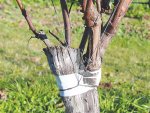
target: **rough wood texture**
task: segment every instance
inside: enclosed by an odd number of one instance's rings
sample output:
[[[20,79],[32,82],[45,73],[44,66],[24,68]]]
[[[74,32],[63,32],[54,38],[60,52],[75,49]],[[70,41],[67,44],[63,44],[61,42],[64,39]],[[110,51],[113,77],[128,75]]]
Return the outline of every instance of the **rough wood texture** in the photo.
[[[61,76],[74,73],[80,73],[83,77],[87,77],[83,79],[83,83],[88,85],[92,85],[96,82],[95,78],[91,79],[89,78],[95,76],[95,74],[92,74],[88,72],[84,72],[85,67],[83,63],[84,63],[80,49],[76,49],[59,46],[55,47],[53,47],[44,49],[46,56],[47,56],[50,67],[53,73],[58,76]],[[98,113],[100,112],[99,103],[98,93],[96,89],[94,87],[93,89],[81,94],[73,96],[66,97],[62,97],[62,99],[64,103],[66,111],[66,113]]]
[[[96,70],[100,68],[101,68],[102,63],[103,59],[103,56],[107,48],[109,43],[114,36],[119,25],[127,10],[129,6],[132,1],[133,0],[120,0],[120,2],[118,6],[117,10],[114,10],[114,15],[112,15],[112,18],[110,22],[108,27],[107,28],[105,33],[104,31],[104,36],[102,38],[100,42],[97,50],[94,54],[92,59],[90,59],[92,61],[88,68],[88,70]],[[92,26],[92,33],[89,34],[91,34],[91,38],[89,42],[89,45],[87,53],[84,55],[84,59],[89,59],[90,57],[91,56],[94,49],[93,45],[96,44],[97,46],[97,42],[93,42],[95,36],[93,35],[97,33],[98,35],[98,31],[95,31],[98,29],[94,29]],[[118,2],[118,0],[114,0],[115,8]],[[106,1],[108,5],[109,2]],[[105,28],[107,24],[106,24],[104,28]],[[90,44],[90,43],[94,43],[94,44]]]
[[[101,10],[107,10],[111,9],[110,4],[110,0],[78,0],[80,3],[82,7],[82,12],[84,13],[84,17],[83,18],[87,27],[83,36],[83,39],[80,45],[79,49],[76,49],[70,48],[71,42],[71,25],[69,20],[69,16],[67,8],[67,4],[66,0],[60,0],[62,8],[63,18],[64,18],[65,34],[66,43],[67,47],[58,46],[56,47],[52,47],[46,36],[44,32],[40,31],[41,32],[37,32],[30,20],[20,0],[15,0],[17,1],[19,6],[31,29],[36,36],[36,38],[40,38],[46,44],[48,48],[44,50],[48,60],[49,64],[50,67],[53,73],[59,78],[64,78],[64,76],[69,74],[74,75],[74,73],[78,73],[78,74],[82,75],[83,85],[89,85],[93,86],[96,82],[96,78],[94,78],[95,74],[88,72],[89,71],[94,70],[98,70],[101,68],[103,56],[110,41],[116,32],[118,26],[122,18],[125,14],[132,0],[119,0],[114,0],[114,4],[116,8],[118,1],[120,1],[120,3],[117,9],[118,10],[114,10],[114,14],[112,20],[108,21],[109,25],[104,27],[104,28],[108,27],[107,28],[105,33],[102,29],[103,25],[102,26],[101,14]],[[99,113],[100,111],[99,106],[99,102],[97,90],[95,88],[91,89],[89,88],[84,92],[86,93],[81,92],[82,94],[66,97],[62,97],[66,110],[66,113]],[[88,35],[88,34],[90,28],[90,37],[87,52],[84,56],[84,61],[83,58],[82,53],[84,49]],[[89,59],[92,62],[89,66],[87,71],[85,73],[85,68]],[[101,36],[101,32],[102,30],[104,34],[99,44],[99,46],[97,49],[98,42]],[[97,5],[97,10],[94,3],[94,2],[96,1]],[[78,84],[81,81],[77,81],[77,86],[82,84]],[[68,86],[68,83],[67,85],[67,89],[70,84],[70,82]],[[64,79],[65,83],[67,82]],[[61,90],[64,91],[64,89]]]
[[[96,89],[93,89],[85,93],[79,95],[68,97],[62,97],[63,103],[64,101],[65,109],[66,113],[100,113],[99,103],[98,94]]]
[[[104,35],[100,41],[99,45],[94,54],[92,58],[93,59],[90,59],[96,47],[97,47],[98,41],[101,35],[101,24],[102,24],[100,12],[96,10],[96,9],[93,3],[92,5],[92,0],[79,0],[79,1],[83,7],[84,16],[85,22],[88,27],[90,27],[90,36],[88,50],[86,54],[84,56],[84,61],[83,59],[82,52],[85,45],[83,45],[82,50],[78,49],[74,49],[69,47],[51,47],[47,49],[45,49],[45,52],[50,63],[51,70],[53,71],[55,75],[59,76],[66,75],[74,73],[78,73],[85,77],[83,80],[84,84],[86,84],[90,85],[94,84],[96,80],[94,79],[90,79],[87,77],[95,76],[88,72],[84,72],[84,70],[87,64],[87,60],[89,59],[92,61],[89,67],[88,66],[88,70],[97,70],[101,68],[102,63],[102,59],[105,52],[109,43],[114,35],[115,35],[117,28],[122,18],[126,12],[128,8],[128,7],[132,0],[119,0],[121,1],[119,5],[112,18],[107,29],[104,33]],[[62,99],[64,103],[66,111],[66,113],[98,113],[100,112],[99,105],[99,100],[97,91],[94,87],[93,89],[81,94],[73,96],[66,97],[62,97]],[[88,8],[85,9],[86,5],[85,5],[87,2]],[[115,1],[115,5],[117,4],[116,0]],[[87,38],[87,34],[86,36],[85,40]],[[85,43],[83,40],[84,44],[85,44],[86,40]],[[99,1],[101,0],[96,0]]]
[[[89,1],[83,0],[79,0],[80,3],[84,11],[84,15],[83,19],[85,19],[85,22],[86,26],[91,27],[90,31],[90,35],[88,47],[86,55],[86,59],[90,60],[90,66],[89,64],[88,69],[89,71],[98,69],[101,66],[99,66],[101,63],[101,59],[97,58],[98,54],[97,55],[98,51],[96,50],[98,50],[97,46],[100,39],[101,31],[101,27],[102,21],[100,13],[101,8],[100,6],[100,2],[102,1],[98,0],[97,0],[97,4],[98,8],[97,10],[94,4],[93,5],[93,0],[87,0]],[[86,10],[85,8],[86,5]]]
[[[67,47],[59,46],[55,46],[57,47],[45,48],[44,51],[46,55],[51,69],[54,74],[58,76],[64,76],[69,74],[78,73],[84,77],[87,77],[83,79],[85,80],[84,81],[87,85],[90,81],[90,85],[92,81],[89,78],[94,77],[95,77],[95,74],[91,74],[91,73],[87,71],[87,72],[84,71],[85,67],[83,58],[82,53],[80,50],[81,49],[75,49]],[[95,79],[93,78],[93,82],[95,85]]]
[[[88,57],[90,61],[91,59],[91,63],[88,67],[88,70],[92,71],[90,70],[95,70],[100,69],[100,66],[102,62],[101,63],[101,59],[99,59],[99,54],[98,47],[97,46],[100,39],[101,29],[101,21],[99,20],[100,21],[98,25],[94,26],[91,28],[90,37],[88,55],[89,53]]]
[[[82,55],[80,53],[80,49],[75,49],[67,47],[59,46],[55,46],[57,47],[53,47],[45,49],[44,48],[45,53],[47,56],[48,60],[52,60],[50,62],[50,67],[53,73],[58,76],[66,75],[74,73],[79,73],[80,71],[78,70],[84,70],[84,66],[82,58]]]

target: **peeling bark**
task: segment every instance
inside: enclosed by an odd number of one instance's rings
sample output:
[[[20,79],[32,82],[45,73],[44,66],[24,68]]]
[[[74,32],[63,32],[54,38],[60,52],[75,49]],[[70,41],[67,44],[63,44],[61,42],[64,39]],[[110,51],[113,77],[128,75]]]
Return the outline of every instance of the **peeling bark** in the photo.
[[[77,87],[82,89],[78,95],[75,89],[74,92],[76,95],[69,94],[72,96],[64,96],[62,93],[62,99],[65,105],[66,113],[100,113],[98,94],[96,88],[97,82],[99,83],[100,76],[99,75],[99,70],[101,67],[103,59],[103,56],[106,50],[109,43],[115,34],[118,27],[130,4],[133,0],[114,0],[115,9],[112,14],[112,18],[107,23],[103,29],[101,13],[103,11],[111,9],[110,4],[110,0],[83,0],[78,0],[82,7],[82,11],[84,14],[83,18],[86,26],[85,30],[79,49],[75,49],[71,48],[71,25],[69,19],[69,17],[66,0],[60,0],[61,4],[64,22],[65,32],[65,45],[55,35],[50,32],[61,44],[62,46],[51,47],[52,46],[47,38],[45,33],[42,30],[38,32],[33,25],[29,17],[28,16],[26,11],[21,3],[21,0],[16,0],[22,12],[22,13],[36,37],[41,39],[45,43],[47,47],[44,51],[47,57],[51,71],[55,74],[56,80],[61,80],[62,77],[65,82],[61,81],[57,84],[60,92],[76,88]],[[87,51],[85,55],[82,54],[89,35],[89,39]],[[61,89],[58,85],[62,85],[62,88],[64,83],[68,89]],[[64,80],[65,75],[69,78],[68,81]],[[75,84],[74,86],[70,86],[72,80]],[[76,74],[81,78],[77,80]],[[97,10],[96,8],[94,2],[96,1],[97,6]],[[0,97],[5,96],[1,94]],[[69,82],[70,84],[65,84]],[[90,64],[88,65],[89,60]],[[74,79],[71,78],[74,77]]]
[[[94,74],[89,73],[91,72],[86,72],[84,71],[85,67],[83,58],[82,53],[80,50],[81,49],[76,49],[59,46],[55,47],[53,47],[44,49],[46,55],[51,69],[55,76],[65,76],[71,74],[77,73],[83,76],[83,78],[79,81],[83,84],[81,84],[79,82],[79,86],[85,85],[88,87],[92,87],[89,90],[83,93],[79,94],[78,95],[61,97],[64,103],[65,109],[66,109],[66,113],[98,113],[100,112],[99,103],[98,94],[97,90],[95,86],[92,85],[97,84],[97,80],[95,77],[97,76]],[[64,89],[67,90],[77,87],[78,86],[73,87],[69,87],[68,85],[68,89]],[[63,91],[63,89],[58,89],[61,91]]]
[[[83,19],[85,19],[85,23],[87,27],[83,36],[79,49],[75,49],[68,47],[52,47],[45,50],[46,55],[50,54],[50,59],[49,59],[51,63],[50,65],[51,69],[56,76],[64,76],[69,74],[73,74],[77,73],[82,75],[84,77],[82,80],[83,84],[88,84],[86,85],[92,86],[96,83],[96,79],[94,78],[91,79],[90,77],[94,77],[96,75],[89,73],[91,71],[100,69],[102,64],[103,58],[103,56],[106,50],[108,45],[112,38],[115,34],[121,20],[127,10],[128,7],[131,1],[132,0],[121,0],[121,1],[117,9],[118,10],[114,10],[114,15],[112,15],[113,17],[110,22],[108,27],[105,32],[103,30],[104,35],[100,41],[101,33],[101,29],[102,23],[99,4],[97,4],[98,6],[98,12],[92,1],[92,0],[86,1],[88,0],[79,0],[81,4],[83,9],[84,15]],[[61,97],[64,103],[66,113],[98,113],[100,112],[98,94],[96,88],[93,87],[92,89],[80,94],[72,96],[63,96]],[[87,32],[89,31],[90,36],[87,51],[83,58],[82,54],[88,36]],[[88,59],[89,60],[91,61],[89,67],[88,65],[87,71],[84,71],[87,65],[87,64]],[[104,5],[105,4],[109,5],[109,3],[107,2],[102,1]],[[115,5],[117,5],[116,1],[115,0]],[[97,0],[97,2],[99,1],[101,0]],[[72,89],[71,86],[70,89]],[[98,44],[99,41],[99,46]]]

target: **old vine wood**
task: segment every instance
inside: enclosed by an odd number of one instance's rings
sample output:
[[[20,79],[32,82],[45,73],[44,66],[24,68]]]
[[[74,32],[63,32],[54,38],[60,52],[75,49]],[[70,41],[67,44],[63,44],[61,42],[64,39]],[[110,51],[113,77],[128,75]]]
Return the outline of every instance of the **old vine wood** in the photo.
[[[82,8],[83,18],[85,21],[85,30],[83,34],[81,42],[78,49],[71,48],[71,26],[69,18],[69,14],[67,6],[67,0],[60,0],[61,7],[63,16],[65,33],[65,43],[62,43],[55,35],[50,32],[60,43],[62,45],[53,47],[43,31],[37,31],[33,25],[29,17],[20,0],[16,0],[21,10],[23,15],[28,22],[29,26],[35,35],[35,37],[41,39],[46,45],[48,47],[43,49],[47,57],[50,68],[55,76],[59,91],[64,104],[66,113],[99,113],[100,111],[99,104],[99,100],[98,96],[97,87],[100,81],[101,75],[101,68],[103,60],[103,57],[109,43],[114,36],[118,27],[128,8],[132,0],[114,0],[114,8],[111,16],[107,23],[103,25],[102,17],[102,13],[106,10],[111,10],[110,0],[78,0]],[[86,53],[83,54],[86,42],[88,45]],[[94,6],[96,2],[97,7]]]

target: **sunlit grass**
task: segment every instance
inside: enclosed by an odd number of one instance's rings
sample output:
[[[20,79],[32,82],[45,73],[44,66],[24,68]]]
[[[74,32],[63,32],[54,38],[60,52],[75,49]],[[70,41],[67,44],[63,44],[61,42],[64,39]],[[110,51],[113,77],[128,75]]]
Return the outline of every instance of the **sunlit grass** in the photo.
[[[21,14],[20,9],[16,6],[11,6],[5,5],[5,11],[0,10],[0,14],[4,14],[4,19],[0,19],[0,89],[4,88],[6,90],[2,91],[7,95],[7,100],[0,100],[0,113],[9,112],[36,112],[34,113],[48,112],[57,113],[64,112],[64,107],[57,108],[56,105],[62,103],[54,76],[52,75],[48,65],[46,57],[42,51],[45,46],[42,41],[33,38],[27,46],[29,38],[34,35],[29,29],[27,23],[21,23],[24,18]],[[150,111],[150,48],[150,41],[148,36],[150,35],[149,29],[150,25],[150,20],[140,20],[126,17],[123,20],[117,31],[116,36],[112,40],[108,47],[104,57],[102,68],[102,78],[101,83],[112,83],[113,87],[109,89],[98,89],[99,94],[100,106],[102,113],[122,113],[126,112],[149,113]],[[47,9],[35,7],[33,11],[30,10],[28,5],[27,11],[28,9],[30,15],[37,30],[43,29],[49,39],[53,45],[57,45],[60,43],[48,33],[49,29],[53,31],[57,29],[60,31],[56,34],[63,42],[64,40],[62,33],[53,9]],[[78,48],[84,29],[81,18],[83,15],[74,11],[70,14],[72,25],[73,23],[72,32],[72,47]],[[63,21],[60,9],[58,9],[58,16],[63,29]],[[108,16],[104,15],[104,21],[107,21]],[[48,24],[43,25],[43,21]],[[130,26],[133,29],[129,29]]]

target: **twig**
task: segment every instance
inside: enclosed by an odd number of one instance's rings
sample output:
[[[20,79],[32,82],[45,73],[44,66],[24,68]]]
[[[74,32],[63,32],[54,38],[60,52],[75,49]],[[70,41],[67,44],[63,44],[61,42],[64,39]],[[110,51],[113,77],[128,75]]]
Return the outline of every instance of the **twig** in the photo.
[[[49,30],[49,33],[55,37],[60,43],[61,45],[65,46],[65,44],[55,35]]]
[[[75,2],[74,0],[71,4],[70,8],[69,9],[69,15],[71,11],[71,9],[72,7]]]
[[[48,39],[46,35],[42,30],[39,32],[36,30],[29,17],[26,10],[25,9],[21,2],[21,0],[16,0],[22,12],[22,14],[25,18],[30,28],[35,35],[36,38],[40,38],[45,44],[47,47],[51,47],[52,46]]]
[[[40,33],[35,29],[35,28],[30,19],[27,13],[27,12],[21,2],[21,0],[16,0],[22,12],[22,14],[25,18],[30,28],[36,36],[37,35]]]

